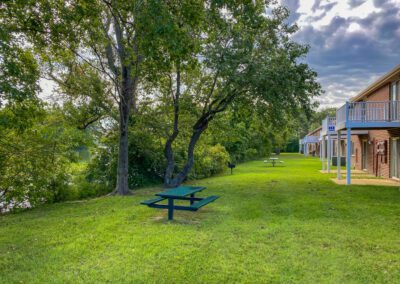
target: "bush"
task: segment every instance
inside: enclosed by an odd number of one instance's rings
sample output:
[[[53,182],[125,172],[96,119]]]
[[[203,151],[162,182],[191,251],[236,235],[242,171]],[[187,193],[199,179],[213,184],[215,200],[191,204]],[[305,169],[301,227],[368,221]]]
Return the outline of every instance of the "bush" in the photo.
[[[160,183],[161,184],[165,166],[163,149],[161,144],[156,142],[154,136],[144,133],[133,133],[129,137],[129,164],[128,183],[130,189]],[[103,142],[102,146],[94,149],[93,157],[89,164],[86,179],[91,184],[97,185],[102,187],[101,191],[111,192],[116,187],[116,176],[118,156],[117,141],[116,136],[112,136]]]
[[[229,161],[229,154],[223,146],[219,144],[213,146],[199,145],[199,146],[195,153],[195,163],[193,168],[191,172],[188,177],[190,179],[196,179],[208,177],[222,172],[226,169]]]
[[[257,150],[253,148],[248,148],[250,149],[246,149],[244,153],[244,160],[250,160],[255,159],[259,157],[259,154]]]

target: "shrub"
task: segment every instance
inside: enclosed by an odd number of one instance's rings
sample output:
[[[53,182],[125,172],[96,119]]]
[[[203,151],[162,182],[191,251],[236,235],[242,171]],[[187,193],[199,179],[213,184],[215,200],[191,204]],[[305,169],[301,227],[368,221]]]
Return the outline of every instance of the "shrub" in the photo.
[[[253,148],[248,148],[250,149],[246,149],[244,153],[244,160],[250,160],[255,159],[259,157],[259,154],[257,150]]]
[[[193,169],[189,175],[189,179],[195,179],[208,177],[222,172],[225,170],[229,161],[229,154],[223,146],[219,144],[215,144],[217,145],[211,146],[203,145],[199,146],[195,153],[195,163]]]

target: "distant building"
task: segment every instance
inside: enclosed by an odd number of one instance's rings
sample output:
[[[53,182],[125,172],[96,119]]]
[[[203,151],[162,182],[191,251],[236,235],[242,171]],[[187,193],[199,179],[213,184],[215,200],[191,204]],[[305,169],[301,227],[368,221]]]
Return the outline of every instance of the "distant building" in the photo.
[[[318,128],[308,133],[304,138],[300,140],[299,145],[300,143],[300,153],[302,153],[306,156],[320,156],[320,140],[319,142],[322,127],[318,127]]]

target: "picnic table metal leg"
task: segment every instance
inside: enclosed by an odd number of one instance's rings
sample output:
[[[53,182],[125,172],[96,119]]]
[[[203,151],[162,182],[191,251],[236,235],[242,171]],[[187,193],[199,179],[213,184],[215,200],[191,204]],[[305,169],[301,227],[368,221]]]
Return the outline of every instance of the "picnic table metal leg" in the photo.
[[[173,220],[174,202],[174,199],[172,198],[168,198],[168,220]]]
[[[190,201],[190,205],[193,205],[194,201],[192,198]],[[191,194],[190,197],[193,198],[195,197],[195,194]]]

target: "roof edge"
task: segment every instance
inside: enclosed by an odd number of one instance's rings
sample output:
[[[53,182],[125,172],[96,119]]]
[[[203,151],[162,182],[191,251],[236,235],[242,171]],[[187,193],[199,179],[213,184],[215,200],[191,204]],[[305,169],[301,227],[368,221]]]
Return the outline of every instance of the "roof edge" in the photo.
[[[322,129],[322,126],[319,126],[319,127],[309,132],[308,132],[306,136],[310,136],[310,134],[311,134],[318,131]]]
[[[383,84],[387,83],[387,80],[398,73],[399,72],[400,74],[400,63],[388,72],[380,77],[366,88],[359,93],[355,96],[350,99],[351,103],[362,98],[365,96],[369,95],[369,94],[383,86]]]

